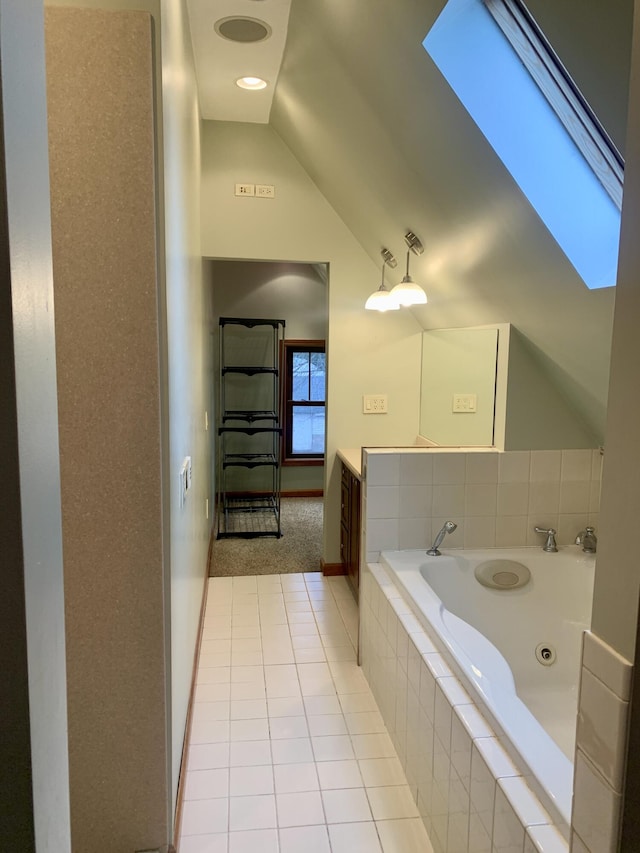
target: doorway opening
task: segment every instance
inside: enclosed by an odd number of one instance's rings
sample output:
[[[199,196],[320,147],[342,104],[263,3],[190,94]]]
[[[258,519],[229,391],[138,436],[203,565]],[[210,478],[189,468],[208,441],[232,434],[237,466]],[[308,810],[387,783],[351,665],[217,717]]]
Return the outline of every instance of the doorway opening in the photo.
[[[321,571],[323,533],[324,443],[324,410],[326,386],[326,354],[318,355],[325,347],[328,328],[328,269],[326,264],[208,259],[203,273],[211,289],[213,310],[212,325],[214,364],[214,409],[211,428],[213,483],[219,482],[221,462],[217,438],[220,425],[220,368],[218,339],[220,318],[278,318],[285,321],[285,332],[279,366],[283,439],[279,453],[280,511],[281,537],[235,537],[213,538],[210,551],[209,576],[214,577],[292,573]],[[249,496],[254,486],[247,471],[244,484],[240,470],[237,483]],[[308,437],[309,453],[293,452],[291,430],[295,431],[294,448],[300,451]],[[301,369],[307,351],[308,381],[305,386]],[[215,513],[221,510],[213,494],[211,500]]]

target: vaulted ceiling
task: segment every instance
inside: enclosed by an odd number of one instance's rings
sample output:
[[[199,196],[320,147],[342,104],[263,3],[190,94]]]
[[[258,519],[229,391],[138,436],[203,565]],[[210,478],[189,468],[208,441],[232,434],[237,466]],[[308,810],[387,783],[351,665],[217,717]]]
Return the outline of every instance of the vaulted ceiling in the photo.
[[[201,114],[204,119],[268,123],[275,90],[286,41],[291,0],[187,0],[187,4],[198,83],[198,92]],[[260,78],[266,84],[264,88],[252,91],[240,88],[235,81],[246,76]]]
[[[403,233],[410,228],[422,239],[426,252],[412,262],[412,273],[423,282],[430,298],[427,306],[412,309],[425,330],[510,321],[518,329],[543,370],[577,410],[597,441],[602,441],[606,409],[611,325],[615,288],[589,292],[420,44],[445,3],[441,0],[292,0],[285,50],[269,120],[376,264],[383,245],[401,259],[404,255]],[[566,0],[551,4],[543,0],[530,0],[528,4],[619,147],[624,151],[633,0]],[[239,0],[237,7],[257,14],[273,0]]]

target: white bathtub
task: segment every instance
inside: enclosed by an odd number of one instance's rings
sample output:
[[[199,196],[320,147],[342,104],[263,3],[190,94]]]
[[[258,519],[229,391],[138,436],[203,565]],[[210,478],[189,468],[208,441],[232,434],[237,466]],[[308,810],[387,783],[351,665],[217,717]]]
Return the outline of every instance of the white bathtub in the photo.
[[[430,635],[474,693],[568,823],[570,819],[578,683],[582,632],[590,626],[595,560],[573,545],[551,555],[538,548],[527,548],[444,551],[440,557],[428,557],[424,550],[381,552],[380,561],[395,577]],[[526,565],[532,578],[520,589],[489,589],[475,580],[474,569],[489,559],[509,559]],[[536,649],[541,645],[556,651],[556,661],[547,667],[536,658]]]

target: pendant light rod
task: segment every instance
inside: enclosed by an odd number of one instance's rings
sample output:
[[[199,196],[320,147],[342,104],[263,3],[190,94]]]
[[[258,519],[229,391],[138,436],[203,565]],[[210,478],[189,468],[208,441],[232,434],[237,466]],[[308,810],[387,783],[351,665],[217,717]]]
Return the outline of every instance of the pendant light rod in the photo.
[[[365,309],[383,312],[399,309],[399,305],[395,299],[391,297],[391,293],[386,287],[384,281],[385,268],[387,265],[394,269],[397,265],[397,261],[393,254],[384,247],[381,251],[382,262],[382,279],[379,288],[370,295],[365,304]]]
[[[405,306],[424,304],[428,301],[424,289],[412,279],[409,271],[410,259],[410,253],[420,255],[424,252],[424,248],[419,238],[412,231],[408,231],[405,235],[404,239],[407,246],[406,261],[406,272],[401,282],[392,289],[391,295],[400,305]]]

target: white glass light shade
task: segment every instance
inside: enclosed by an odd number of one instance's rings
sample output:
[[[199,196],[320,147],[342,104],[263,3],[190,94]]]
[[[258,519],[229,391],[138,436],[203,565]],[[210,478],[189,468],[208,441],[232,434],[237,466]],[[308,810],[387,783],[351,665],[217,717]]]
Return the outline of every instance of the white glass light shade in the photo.
[[[369,296],[365,304],[365,309],[370,310],[376,310],[380,312],[385,312],[389,310],[398,310],[400,306],[397,301],[393,298],[390,292],[382,285],[381,287]]]
[[[401,282],[393,288],[390,294],[395,301],[400,305],[405,306],[424,304],[428,303],[427,296],[422,287],[414,282],[410,276],[405,276]]]

